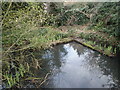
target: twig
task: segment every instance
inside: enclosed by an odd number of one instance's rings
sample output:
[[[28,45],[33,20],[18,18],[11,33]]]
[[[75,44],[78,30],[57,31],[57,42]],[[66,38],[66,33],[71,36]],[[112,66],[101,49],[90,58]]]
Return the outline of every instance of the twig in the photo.
[[[20,49],[9,51],[2,51],[7,53],[8,52],[16,52],[25,50],[31,48],[31,46],[27,46],[29,47],[25,47]]]
[[[3,22],[9,11],[12,4],[12,0],[11,1],[7,10],[2,21]]]
[[[44,83],[46,82],[47,78],[50,73],[47,73],[44,79],[40,84],[38,87],[39,87]]]

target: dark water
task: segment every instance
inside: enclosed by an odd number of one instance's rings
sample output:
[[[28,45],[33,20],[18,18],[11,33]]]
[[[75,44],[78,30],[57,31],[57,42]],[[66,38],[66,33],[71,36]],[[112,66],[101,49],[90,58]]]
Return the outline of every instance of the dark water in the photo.
[[[119,72],[119,64],[118,59],[112,59],[103,55],[99,54],[99,53],[94,51],[79,44],[74,42],[71,42],[71,43],[59,45],[55,46],[52,50],[46,50],[42,56],[42,57],[45,61],[45,66],[46,68],[42,71],[51,71],[51,75],[49,76],[48,80],[44,85],[43,87],[48,88],[105,88],[114,87],[118,87],[120,86],[119,77],[120,77]]]

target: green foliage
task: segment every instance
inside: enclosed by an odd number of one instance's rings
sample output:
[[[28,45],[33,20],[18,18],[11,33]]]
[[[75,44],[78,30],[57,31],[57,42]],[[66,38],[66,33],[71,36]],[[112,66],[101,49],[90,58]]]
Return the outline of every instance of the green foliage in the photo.
[[[33,66],[33,64],[34,62],[35,64],[35,61],[33,61],[33,63],[32,62],[30,64],[29,60],[27,61],[25,61],[26,57],[27,59],[28,57],[27,57],[23,54],[19,54],[19,56],[15,57],[17,56],[13,56],[14,58],[9,61],[14,61],[15,59],[15,63],[17,61],[20,63],[24,63],[23,65],[21,64],[19,66],[17,62],[17,66],[14,62],[13,65],[11,62],[10,64],[8,60],[7,62],[5,58],[8,56],[4,56],[3,61],[4,66],[3,67],[3,71],[8,71],[1,74],[3,74],[4,82],[7,86],[7,87],[11,87],[15,85],[19,82],[20,82],[21,78],[25,77],[25,74],[28,72],[30,72],[29,68]],[[50,47],[50,43],[55,42],[58,40],[60,40],[67,37],[67,35],[63,33],[56,31],[52,30],[54,29],[48,28],[43,28],[39,29],[33,30],[32,31],[24,35],[24,39],[25,37],[27,41],[29,38],[30,42],[29,47],[34,48],[45,49],[49,47]],[[13,75],[14,72],[11,72],[11,66],[12,64],[12,68],[13,66],[15,70],[15,75]],[[11,49],[10,53],[12,51],[13,53],[17,53],[13,48],[13,52]],[[20,48],[24,50],[23,45],[22,47],[19,47],[18,52]],[[10,54],[11,53],[7,54],[11,57],[12,53]],[[35,58],[31,59],[30,58],[28,59],[32,60],[35,60]],[[29,56],[28,53],[27,51],[27,55]],[[6,58],[9,59],[9,58],[10,57]],[[8,72],[9,70],[10,72]],[[30,79],[29,77],[28,79]],[[36,65],[35,66],[36,68]],[[34,78],[35,80],[35,77]]]
[[[70,29],[69,31],[68,29],[68,35],[69,37],[73,36],[77,36],[75,34],[75,30],[74,29]]]
[[[42,7],[44,7],[43,3],[33,3],[23,2],[25,3],[19,2],[20,3],[16,2],[12,2],[11,6],[8,11],[8,14],[7,12],[7,9],[9,9],[5,7],[8,5],[9,7],[9,2],[3,2],[2,6],[3,10],[3,17],[6,13],[7,13],[3,20],[3,29],[2,27],[3,31],[2,33],[3,37],[3,50],[6,50],[6,46],[8,47],[10,46],[16,42],[17,45],[21,45],[21,46],[23,45],[25,40],[27,39],[23,36],[26,36],[24,35],[29,36],[25,34],[27,34],[33,30],[37,27],[52,25],[54,25],[55,21],[54,20],[55,18],[56,17],[51,14],[44,12],[44,8]],[[41,33],[45,34],[45,30],[41,31]],[[16,41],[20,38],[20,39],[17,43]],[[28,39],[26,40],[28,41],[30,40]],[[19,9],[17,8],[20,7]]]
[[[60,40],[64,38],[67,38],[67,34],[65,34],[61,32],[55,30],[51,28],[40,28],[42,29],[35,30],[31,33],[30,33],[28,37],[29,37],[31,44],[29,45],[35,47],[44,48],[49,47],[50,44],[49,43],[57,41],[55,40]],[[33,36],[35,37],[31,37],[31,40],[29,36]]]
[[[87,44],[95,46],[95,49],[99,50],[103,50],[101,51],[105,50],[103,51],[108,55],[112,54],[116,54],[117,53],[117,49],[119,46],[119,44],[115,43],[118,41],[114,40],[110,39],[111,40],[106,39],[103,37],[99,35],[92,33],[86,34],[88,33],[81,33],[80,32],[79,37],[84,39],[88,41],[86,41]]]
[[[45,12],[43,3],[33,3],[23,2],[25,3],[19,2],[20,3],[16,2],[3,2],[2,5],[3,13],[2,11],[3,18],[4,18],[2,22],[3,22],[2,40],[3,50],[3,59],[2,57],[3,65],[3,73],[2,71],[3,78],[3,82],[6,86],[7,87],[11,87],[15,85],[21,81],[23,77],[25,77],[28,72],[30,73],[31,72],[30,68],[34,66],[35,67],[36,67],[35,63],[35,61],[31,62],[28,62],[29,60],[27,62],[26,57],[28,60],[28,53],[27,51],[27,55],[24,55],[24,53],[18,53],[20,50],[20,52],[26,50],[26,47],[28,51],[29,49],[30,48],[40,48],[38,49],[48,48],[50,45],[50,43],[56,41],[54,40],[59,40],[63,38],[67,37],[65,34],[58,31],[52,29],[47,26],[54,25],[55,23],[55,21],[56,17],[51,14]],[[32,57],[31,56],[31,60],[36,60],[36,63],[39,61]],[[17,65],[14,63],[11,62],[18,62]],[[16,71],[13,72],[12,69]],[[19,63],[21,64],[18,64]],[[12,67],[14,68],[11,68]]]
[[[109,55],[114,52],[115,53],[117,52],[115,51],[112,52],[112,48],[113,47],[109,46],[103,50],[105,51],[104,52]]]
[[[95,30],[96,30],[107,33],[112,36],[114,36],[119,37],[120,33],[120,31],[118,27],[118,22],[120,18],[118,17],[118,13],[119,7],[117,3],[102,3],[103,5],[99,7],[99,3],[93,3],[79,4],[68,7],[68,6],[63,7],[63,3],[60,4],[56,3],[50,3],[51,8],[50,12],[45,12],[44,7],[45,7],[43,3],[42,2],[38,3],[28,2],[2,2],[2,11],[3,9],[2,16],[3,17],[2,24],[3,24],[2,29],[3,29],[2,34],[3,55],[3,80],[7,87],[11,87],[20,82],[23,77],[25,77],[27,72],[30,72],[30,68],[33,67],[37,68],[36,67],[35,61],[37,63],[40,61],[33,56],[31,56],[31,52],[28,53],[29,50],[37,48],[41,49],[45,49],[49,47],[52,43],[61,41],[68,37],[73,36],[77,36],[77,35],[74,30],[70,29],[67,34],[63,32],[54,29],[48,26],[53,26],[72,25],[79,25],[84,24],[89,21],[89,17],[87,15],[91,14],[96,9],[98,10],[92,19],[92,20],[91,24],[94,26]],[[118,47],[117,47],[113,48],[112,45],[116,44],[116,41],[111,40],[111,42],[109,39],[110,45],[105,45],[101,45],[109,40],[93,33],[86,34],[84,33],[80,33],[79,37],[85,39],[86,41],[85,45],[94,49],[105,50],[103,51],[107,54],[115,53],[119,50],[117,48],[119,47],[120,50],[120,45],[117,41],[118,45]],[[25,79],[27,80],[36,79],[42,79],[40,78],[29,77]],[[28,62],[29,60],[28,61],[29,57],[32,62]],[[27,50],[27,55],[24,54],[26,50]],[[16,70],[15,71],[14,73],[11,69],[12,69]],[[17,62],[17,64],[16,64],[12,62]],[[21,51],[24,52],[24,53],[21,53]]]
[[[55,17],[51,14],[49,14],[45,12],[43,7],[44,7],[43,3],[27,3],[27,2],[22,4],[22,1],[21,3],[19,2],[20,3],[14,2],[12,2],[12,4],[8,13],[6,17],[5,18],[4,22],[3,23],[3,29],[17,27],[15,26],[20,27],[22,23],[23,24],[27,24],[25,23],[34,24],[36,26],[51,25],[55,24],[54,23],[54,21]],[[3,5],[2,9],[3,8],[4,8],[2,14],[3,12],[3,16],[5,14],[7,10],[6,9],[8,8],[5,8],[6,4],[8,4],[8,2],[6,2],[4,6],[4,2]],[[18,10],[18,6],[22,8],[20,8]],[[16,6],[17,3],[19,5],[17,6]],[[15,9],[13,8],[17,8],[17,9]]]
[[[97,13],[93,18],[92,22],[95,28],[96,29],[103,32],[108,33],[108,34],[116,37],[120,37],[120,31],[118,27],[119,19],[118,13],[120,6],[119,7],[118,2],[107,2],[103,3],[103,4],[97,11]]]
[[[7,72],[3,72],[3,78],[6,83],[7,86],[5,87],[9,88],[13,86],[20,81],[21,78],[25,76],[24,75],[27,71],[25,69],[21,63],[19,67],[14,67],[15,70],[19,69],[18,70],[17,72],[16,70],[14,76],[12,72],[11,72],[5,71]],[[10,68],[9,67],[9,69],[10,69]]]
[[[64,10],[66,11],[62,12],[62,14],[58,19],[56,22],[58,22],[58,25],[80,25],[87,22],[88,20],[88,18],[83,14],[78,11],[74,10]]]

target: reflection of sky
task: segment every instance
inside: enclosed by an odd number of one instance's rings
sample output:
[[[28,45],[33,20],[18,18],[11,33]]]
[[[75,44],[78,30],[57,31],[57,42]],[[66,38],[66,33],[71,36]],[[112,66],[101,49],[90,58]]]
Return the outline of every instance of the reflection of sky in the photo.
[[[104,87],[109,87],[109,84],[112,83],[114,84],[113,79],[112,81],[111,75],[103,75],[103,71],[102,73],[100,66],[99,68],[99,65],[97,65],[96,61],[100,60],[99,59],[99,57],[94,58],[93,56],[90,57],[91,54],[92,56],[94,52],[91,50],[85,50],[85,52],[79,56],[77,53],[77,50],[73,50],[75,49],[69,44],[65,44],[64,47],[64,48],[68,53],[63,58],[63,55],[59,54],[61,55],[61,59],[65,60],[64,61],[59,69],[59,70],[53,72],[55,72],[53,76],[51,76],[51,82],[55,85],[52,87],[56,88],[100,88],[106,86]],[[49,86],[51,87],[53,86]]]

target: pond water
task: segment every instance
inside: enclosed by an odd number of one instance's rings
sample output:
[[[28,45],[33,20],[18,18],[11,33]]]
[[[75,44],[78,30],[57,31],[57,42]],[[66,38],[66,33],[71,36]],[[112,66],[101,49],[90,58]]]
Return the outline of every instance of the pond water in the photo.
[[[45,69],[42,71],[51,71],[51,73],[48,78],[47,82],[43,85],[43,87],[48,88],[99,88],[120,87],[120,82],[118,77],[120,77],[118,70],[120,69],[118,59],[113,59],[106,56],[102,55],[97,52],[90,49],[82,45],[75,42],[70,42],[72,43],[63,44],[55,46],[54,47],[54,48],[50,50],[46,50],[42,56],[42,60],[43,58],[44,60]]]

